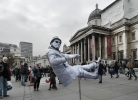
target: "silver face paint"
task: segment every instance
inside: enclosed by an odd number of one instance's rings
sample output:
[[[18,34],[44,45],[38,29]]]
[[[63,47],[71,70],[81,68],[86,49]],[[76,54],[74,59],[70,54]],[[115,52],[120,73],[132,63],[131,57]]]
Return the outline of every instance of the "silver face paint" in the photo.
[[[51,47],[52,46],[57,49],[59,49],[61,44],[61,41],[57,39],[56,39],[51,43]]]

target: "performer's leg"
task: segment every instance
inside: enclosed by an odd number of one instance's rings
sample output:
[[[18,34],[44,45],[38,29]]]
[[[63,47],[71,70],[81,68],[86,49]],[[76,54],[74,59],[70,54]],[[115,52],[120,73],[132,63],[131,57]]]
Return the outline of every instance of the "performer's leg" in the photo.
[[[95,69],[99,66],[100,58],[100,56],[96,62],[93,62],[88,65],[82,65],[81,68],[83,68],[85,70]]]
[[[79,68],[79,73],[78,77],[83,78],[93,79],[97,79],[98,77],[98,69],[95,69],[94,73],[92,73],[88,72],[81,68]]]

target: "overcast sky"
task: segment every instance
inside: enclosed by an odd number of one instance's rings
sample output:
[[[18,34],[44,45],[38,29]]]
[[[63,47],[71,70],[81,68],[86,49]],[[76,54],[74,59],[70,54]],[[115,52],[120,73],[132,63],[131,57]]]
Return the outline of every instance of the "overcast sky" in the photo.
[[[90,14],[95,8],[96,3],[98,3],[98,8],[102,10],[110,4],[116,0],[0,0],[0,42],[7,43],[15,44],[19,46],[19,42],[23,41],[25,42],[29,42],[33,43],[33,56],[44,55],[45,55],[46,52],[49,46],[50,40],[51,40],[53,36],[59,36],[59,39],[60,37],[62,41],[62,45],[60,49],[62,52],[63,44],[70,45],[69,41],[72,36],[80,29],[86,27],[87,25],[88,18]]]

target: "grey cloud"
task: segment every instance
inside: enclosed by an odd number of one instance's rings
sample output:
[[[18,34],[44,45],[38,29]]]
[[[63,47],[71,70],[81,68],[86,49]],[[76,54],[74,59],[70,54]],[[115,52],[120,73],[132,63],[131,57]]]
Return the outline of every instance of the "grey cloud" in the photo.
[[[78,30],[87,26],[87,24],[88,18],[90,14],[95,8],[95,4],[97,3],[99,4],[99,8],[102,9],[115,0],[112,0],[83,0],[34,0],[3,0],[0,5],[0,15],[1,13],[0,20],[0,42],[11,43],[19,45],[20,40],[21,41],[32,42],[34,47],[33,46],[34,55],[44,55],[47,50],[48,46],[50,45],[49,43],[53,36],[58,36],[62,39],[63,43],[61,47],[61,51],[63,50],[62,46],[65,44],[69,45],[69,40]]]

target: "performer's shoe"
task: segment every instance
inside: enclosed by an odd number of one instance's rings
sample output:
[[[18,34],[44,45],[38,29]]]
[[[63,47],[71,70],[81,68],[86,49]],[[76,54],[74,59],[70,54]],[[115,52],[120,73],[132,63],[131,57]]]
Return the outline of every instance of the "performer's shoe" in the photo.
[[[96,62],[97,63],[99,63],[101,59],[100,56]]]

